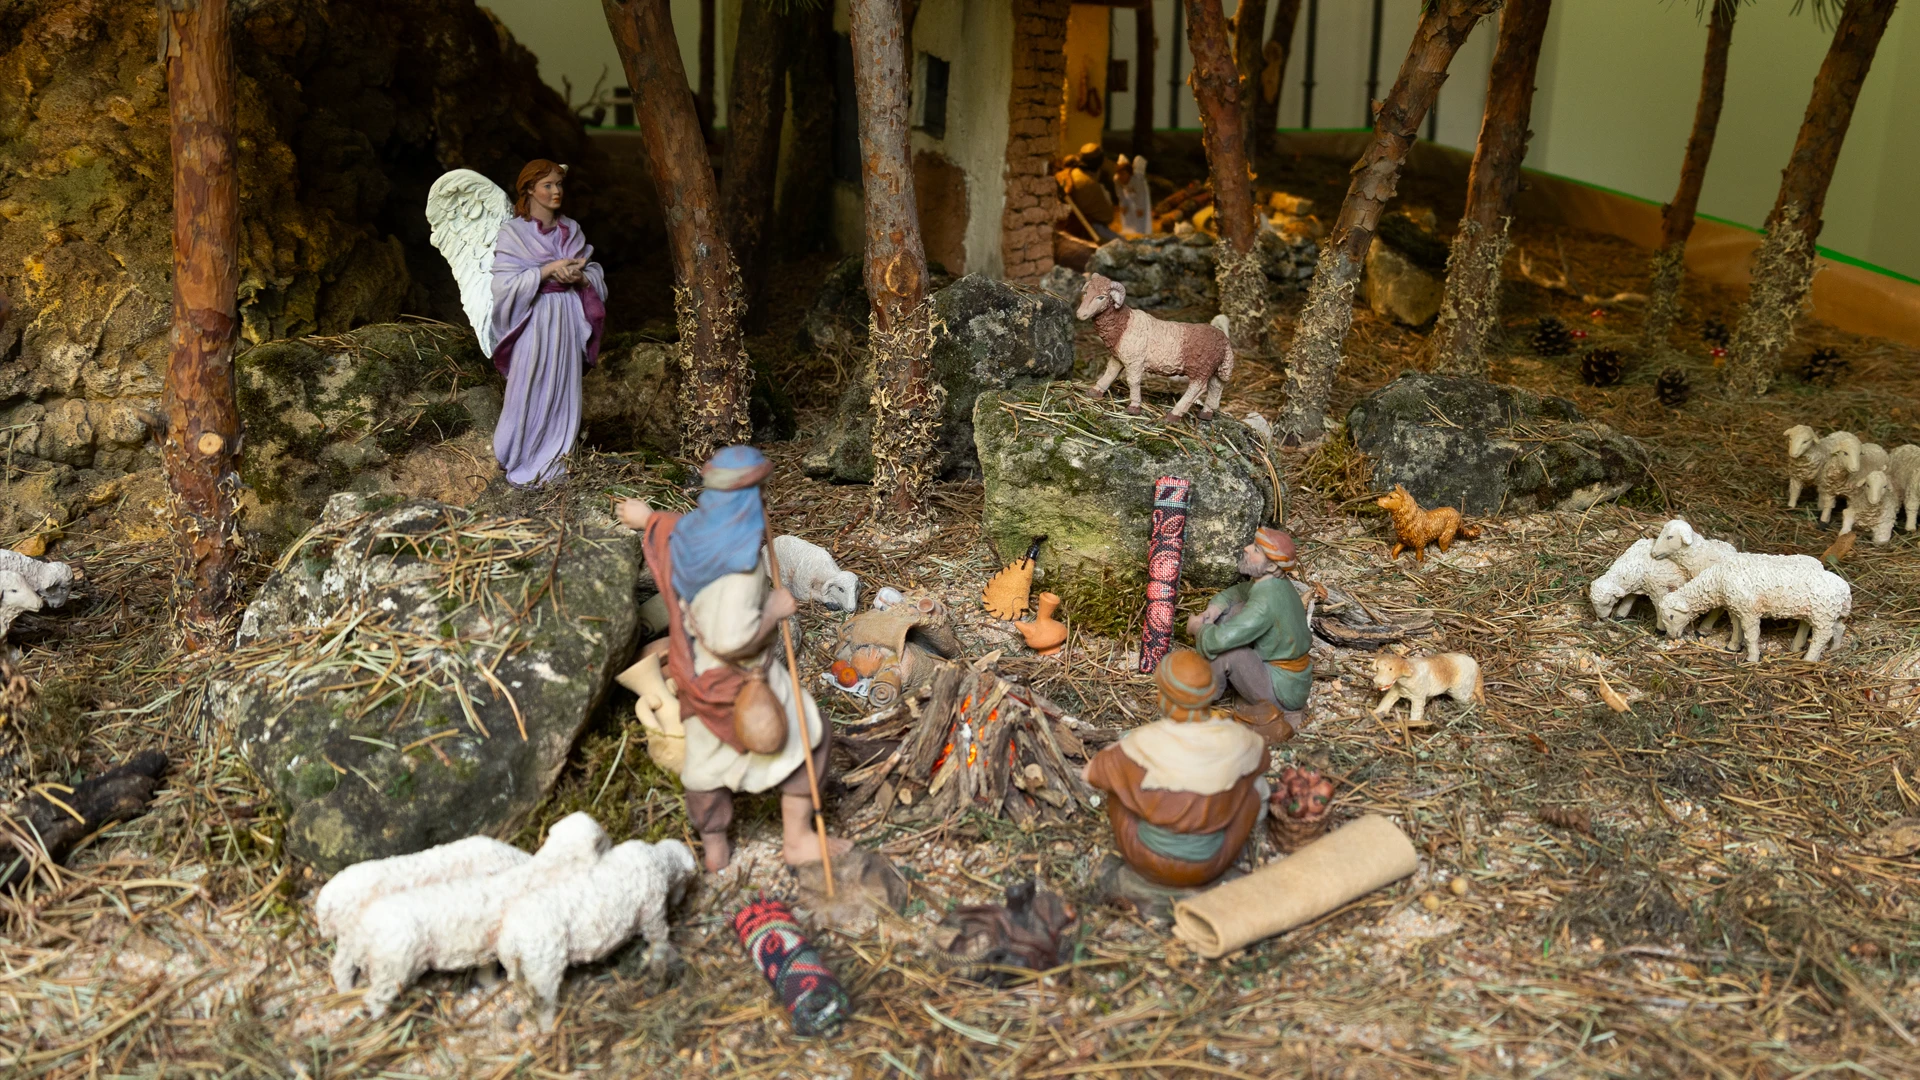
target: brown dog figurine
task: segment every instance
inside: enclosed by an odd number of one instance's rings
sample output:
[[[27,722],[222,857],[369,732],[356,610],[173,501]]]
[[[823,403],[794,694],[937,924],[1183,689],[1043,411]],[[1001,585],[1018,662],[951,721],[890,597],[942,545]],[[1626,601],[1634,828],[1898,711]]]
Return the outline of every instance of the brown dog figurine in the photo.
[[[1423,562],[1423,549],[1429,544],[1435,544],[1444,554],[1456,536],[1471,540],[1480,537],[1480,527],[1465,525],[1458,510],[1450,507],[1423,510],[1403,485],[1396,485],[1392,492],[1375,501],[1390,513],[1397,539],[1390,552],[1389,560],[1396,559],[1405,550],[1412,550],[1418,562]]]

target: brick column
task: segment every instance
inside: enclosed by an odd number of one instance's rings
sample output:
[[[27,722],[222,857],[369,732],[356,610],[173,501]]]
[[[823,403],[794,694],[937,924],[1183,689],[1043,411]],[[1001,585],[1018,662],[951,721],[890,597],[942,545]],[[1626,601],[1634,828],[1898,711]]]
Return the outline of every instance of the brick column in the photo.
[[[1003,238],[1004,277],[1012,282],[1035,283],[1052,268],[1052,226],[1066,211],[1050,167],[1059,142],[1066,73],[1064,51],[1070,0],[1014,0],[1014,36]]]

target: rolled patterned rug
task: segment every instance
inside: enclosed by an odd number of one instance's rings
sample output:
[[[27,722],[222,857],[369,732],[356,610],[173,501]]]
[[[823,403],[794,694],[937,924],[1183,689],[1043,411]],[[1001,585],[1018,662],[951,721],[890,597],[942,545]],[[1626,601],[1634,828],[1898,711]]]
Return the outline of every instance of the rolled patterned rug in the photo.
[[[1174,905],[1174,934],[1202,955],[1214,959],[1317,918],[1359,897],[1411,874],[1417,867],[1417,853],[1407,836],[1386,817],[1370,814],[1336,830],[1283,859]]]
[[[851,1012],[848,995],[802,931],[790,907],[780,900],[761,898],[743,907],[732,919],[733,928],[791,1016],[795,1033],[802,1036],[831,1036],[839,1030]]]

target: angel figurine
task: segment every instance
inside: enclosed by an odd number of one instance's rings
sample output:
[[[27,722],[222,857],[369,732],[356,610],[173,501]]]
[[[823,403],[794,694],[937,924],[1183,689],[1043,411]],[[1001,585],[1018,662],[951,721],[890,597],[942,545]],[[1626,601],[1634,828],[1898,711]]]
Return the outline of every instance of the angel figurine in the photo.
[[[494,452],[512,484],[520,486],[543,483],[564,476],[563,458],[571,451],[580,427],[582,375],[597,360],[605,319],[606,283],[577,222],[561,213],[567,166],[538,158],[521,169],[511,205],[505,192],[481,174],[464,169],[448,172],[431,186],[426,209],[433,244],[446,258],[459,285],[462,303],[482,348],[507,381],[503,410],[493,438]]]

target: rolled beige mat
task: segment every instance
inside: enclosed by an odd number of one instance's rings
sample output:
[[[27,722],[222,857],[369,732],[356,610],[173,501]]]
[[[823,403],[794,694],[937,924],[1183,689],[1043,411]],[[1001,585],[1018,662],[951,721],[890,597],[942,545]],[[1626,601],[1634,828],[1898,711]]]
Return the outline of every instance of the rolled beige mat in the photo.
[[[1308,922],[1374,890],[1407,876],[1417,868],[1417,853],[1407,836],[1384,816],[1368,815],[1340,828],[1279,861],[1174,905],[1175,935],[1204,956],[1216,958]]]

